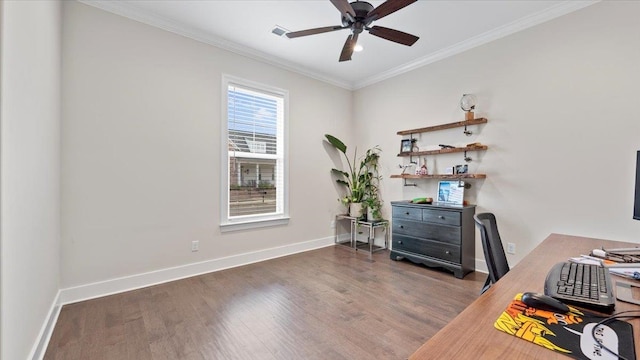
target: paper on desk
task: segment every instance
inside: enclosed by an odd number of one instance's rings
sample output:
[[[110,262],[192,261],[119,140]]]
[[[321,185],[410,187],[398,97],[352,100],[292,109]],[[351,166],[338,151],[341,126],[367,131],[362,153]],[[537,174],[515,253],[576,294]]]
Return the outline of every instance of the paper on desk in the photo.
[[[575,257],[569,258],[570,262],[593,265],[602,266],[609,268],[638,268],[640,264],[628,262],[626,263],[620,262],[616,262],[587,255],[580,255],[579,257]]]
[[[627,278],[634,279],[633,275],[636,272],[640,273],[640,267],[617,267],[619,268],[613,267],[609,267],[610,274],[621,276]]]
[[[569,261],[576,263],[593,265],[602,266],[602,263],[600,259],[586,255],[582,255],[579,257],[574,257],[569,259]]]

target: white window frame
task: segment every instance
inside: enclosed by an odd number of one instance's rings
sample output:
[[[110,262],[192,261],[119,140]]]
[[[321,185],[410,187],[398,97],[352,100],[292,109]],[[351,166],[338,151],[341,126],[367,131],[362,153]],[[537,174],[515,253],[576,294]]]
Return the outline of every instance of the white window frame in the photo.
[[[222,232],[248,229],[289,224],[289,163],[288,158],[289,154],[288,141],[289,94],[286,90],[229,75],[222,74],[222,86],[221,147],[221,174],[220,203],[221,219],[220,228]],[[228,89],[230,85],[246,88],[284,98],[283,115],[283,126],[282,139],[278,139],[283,152],[282,159],[282,210],[275,214],[263,214],[251,215],[229,218],[229,186],[230,182],[228,138]]]

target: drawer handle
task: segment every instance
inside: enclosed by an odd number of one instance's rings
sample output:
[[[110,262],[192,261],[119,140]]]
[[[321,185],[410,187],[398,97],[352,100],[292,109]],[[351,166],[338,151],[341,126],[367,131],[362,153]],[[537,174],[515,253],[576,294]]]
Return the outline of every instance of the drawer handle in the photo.
[[[451,252],[447,250],[446,249],[445,254],[450,255],[451,255]]]
[[[410,215],[410,213],[408,212],[404,213],[407,215]]]
[[[444,216],[441,215],[437,217],[440,219],[444,219]]]
[[[398,241],[398,244],[403,244],[403,242],[402,241]]]
[[[399,226],[401,227],[399,228],[404,229],[404,226],[402,225]]]

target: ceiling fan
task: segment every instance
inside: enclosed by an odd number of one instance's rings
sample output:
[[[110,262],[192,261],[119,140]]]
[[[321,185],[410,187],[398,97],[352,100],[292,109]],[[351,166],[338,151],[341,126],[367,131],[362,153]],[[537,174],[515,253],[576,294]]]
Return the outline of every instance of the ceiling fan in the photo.
[[[373,21],[378,20],[411,4],[418,0],[388,0],[375,8],[370,3],[363,1],[357,1],[349,3],[348,0],[330,0],[333,5],[341,12],[342,18],[342,25],[330,26],[286,33],[287,38],[293,38],[346,29],[350,29],[351,33],[348,37],[343,47],[339,60],[341,62],[350,60],[354,50],[359,34],[366,30],[371,34],[378,37],[398,43],[409,46],[413,45],[419,38],[419,37],[400,31],[380,26],[370,26]]]

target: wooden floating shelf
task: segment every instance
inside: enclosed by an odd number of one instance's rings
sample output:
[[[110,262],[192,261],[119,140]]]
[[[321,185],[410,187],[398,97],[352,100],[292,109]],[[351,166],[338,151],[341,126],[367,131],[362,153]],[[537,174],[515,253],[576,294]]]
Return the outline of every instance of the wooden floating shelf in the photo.
[[[408,152],[400,153],[396,156],[402,157],[413,156],[434,155],[441,154],[462,152],[469,151],[487,150],[489,146],[483,145],[479,146],[467,147],[445,148],[433,150],[429,150],[414,152]]]
[[[391,178],[414,179],[439,179],[448,180],[471,179],[482,179],[486,178],[486,174],[452,174],[444,175],[446,174],[440,175],[424,175],[402,174],[390,175]]]
[[[480,124],[487,123],[487,118],[476,118],[476,119],[464,121],[445,124],[415,129],[399,131],[398,130],[397,135],[409,135],[417,133],[435,131],[471,125],[475,125]]]

